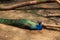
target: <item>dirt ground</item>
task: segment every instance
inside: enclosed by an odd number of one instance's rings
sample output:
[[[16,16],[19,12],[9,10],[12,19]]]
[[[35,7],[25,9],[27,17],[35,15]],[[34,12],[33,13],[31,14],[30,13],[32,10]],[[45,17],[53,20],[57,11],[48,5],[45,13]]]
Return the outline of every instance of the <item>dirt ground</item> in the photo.
[[[60,40],[60,30],[50,30],[50,29],[43,29],[43,30],[27,30],[27,29],[16,28],[18,27],[10,26],[10,25],[0,24],[0,40]],[[53,9],[53,10],[41,9],[41,10],[0,10],[0,18],[7,18],[7,19],[20,19],[20,18],[26,18],[26,19],[29,19],[32,20],[32,21],[37,22],[38,20],[47,24],[60,25],[60,17],[46,17],[44,15],[53,14],[56,13],[56,14],[60,14],[60,10],[57,9],[57,10],[55,10]],[[60,8],[60,5],[56,3],[45,3],[45,4],[38,4],[38,5],[34,5],[34,6],[26,6],[27,7],[17,8],[17,9],[26,9],[26,8],[31,8],[31,7],[43,7],[43,8],[49,8],[50,7],[50,8]],[[2,4],[0,4],[0,6],[2,6]],[[4,6],[7,6],[8,4]],[[11,5],[13,5],[11,4]],[[57,20],[57,19],[59,19]],[[4,5],[4,4],[3,4]]]

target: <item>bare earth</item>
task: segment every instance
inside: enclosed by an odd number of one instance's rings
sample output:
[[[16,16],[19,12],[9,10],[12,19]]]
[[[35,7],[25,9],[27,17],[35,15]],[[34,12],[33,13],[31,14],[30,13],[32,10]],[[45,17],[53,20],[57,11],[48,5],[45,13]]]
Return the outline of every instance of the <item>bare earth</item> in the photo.
[[[57,31],[56,30],[54,31],[54,30],[43,29],[43,30],[27,30],[27,29],[16,28],[18,27],[10,26],[10,25],[0,24],[0,40],[60,40],[60,31]],[[54,24],[54,25],[60,25],[60,17],[50,17],[50,18],[47,18],[43,16],[51,13],[52,14],[56,13],[56,14],[60,14],[60,10],[45,10],[43,9],[43,10],[5,10],[5,11],[0,11],[0,18],[7,18],[7,19],[20,19],[20,18],[26,18],[26,19],[29,19],[32,20],[32,21],[37,22],[39,20],[42,22],[46,23],[46,24]],[[47,3],[47,4],[40,4],[41,6],[38,6],[38,7],[44,7],[45,6],[46,8],[49,7],[52,8],[56,6],[56,8],[60,8],[60,5],[56,4],[56,3],[50,3],[50,4]],[[37,7],[35,4],[34,7]],[[28,7],[29,9],[30,7]],[[52,21],[51,19],[53,19]],[[57,20],[57,19],[59,19]],[[54,5],[53,5],[54,4]],[[57,5],[57,6],[56,5]],[[24,8],[24,7],[23,7]],[[26,7],[25,7],[26,8]]]

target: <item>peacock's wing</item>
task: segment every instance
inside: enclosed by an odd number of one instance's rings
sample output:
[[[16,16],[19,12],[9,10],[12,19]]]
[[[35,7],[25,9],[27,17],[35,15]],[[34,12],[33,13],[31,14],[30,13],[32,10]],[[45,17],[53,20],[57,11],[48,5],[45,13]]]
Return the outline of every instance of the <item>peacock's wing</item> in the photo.
[[[32,28],[32,29],[36,28],[36,26],[37,24],[32,21],[25,19],[6,19],[0,18],[0,23],[1,23],[14,26],[21,27],[25,26],[24,27]]]
[[[23,23],[33,29],[37,27],[35,26],[38,25],[34,22],[29,20],[25,20],[25,23]]]

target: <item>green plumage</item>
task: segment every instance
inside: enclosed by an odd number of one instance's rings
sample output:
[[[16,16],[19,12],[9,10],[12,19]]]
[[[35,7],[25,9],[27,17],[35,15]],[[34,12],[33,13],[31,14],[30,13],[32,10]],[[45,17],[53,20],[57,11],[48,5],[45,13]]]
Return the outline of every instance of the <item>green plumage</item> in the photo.
[[[8,19],[0,18],[0,23],[9,25],[16,26],[20,27],[25,26],[26,27],[27,25],[27,28],[31,28],[32,29],[36,28],[36,26],[37,24],[32,21],[25,19]],[[24,28],[25,27],[23,27],[23,28]]]

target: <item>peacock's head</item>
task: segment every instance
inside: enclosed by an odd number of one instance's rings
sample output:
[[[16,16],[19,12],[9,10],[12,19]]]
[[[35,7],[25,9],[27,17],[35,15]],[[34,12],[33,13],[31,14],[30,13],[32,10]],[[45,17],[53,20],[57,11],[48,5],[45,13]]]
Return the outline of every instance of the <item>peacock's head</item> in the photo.
[[[36,30],[42,30],[42,26],[41,22],[38,22],[38,25],[36,25]]]

